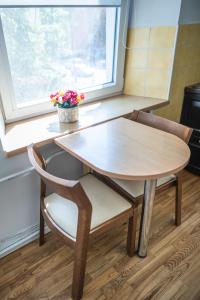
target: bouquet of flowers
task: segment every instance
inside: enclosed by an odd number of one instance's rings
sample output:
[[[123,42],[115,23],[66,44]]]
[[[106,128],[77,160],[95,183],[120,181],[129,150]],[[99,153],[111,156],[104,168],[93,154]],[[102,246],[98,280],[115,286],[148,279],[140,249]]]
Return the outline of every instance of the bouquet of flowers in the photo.
[[[50,99],[51,103],[55,106],[57,106],[60,108],[71,108],[76,107],[79,103],[80,102],[84,100],[84,98],[85,98],[83,93],[79,93],[75,91],[69,90],[62,90],[60,91],[50,95]]]

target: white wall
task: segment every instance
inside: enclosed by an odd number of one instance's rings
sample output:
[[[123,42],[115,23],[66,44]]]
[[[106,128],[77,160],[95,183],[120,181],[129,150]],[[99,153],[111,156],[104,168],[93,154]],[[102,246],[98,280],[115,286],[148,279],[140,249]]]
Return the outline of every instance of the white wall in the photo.
[[[31,166],[26,153],[10,158],[6,158],[2,153],[1,143],[0,146],[0,222],[0,257],[8,253],[34,239],[38,237],[39,221],[39,192],[40,184],[38,176],[35,172],[29,170]],[[82,165],[79,161],[67,154],[63,153],[53,159],[48,166],[48,171],[63,178],[76,179],[83,174],[83,169]],[[46,158],[52,154],[62,150],[54,144],[42,147],[42,152]],[[22,172],[22,174],[12,178],[13,179],[7,179],[15,173]],[[28,172],[23,173],[26,169]]]
[[[129,27],[145,27],[164,26],[177,25],[178,23],[179,16],[181,4],[181,0],[150,0],[152,1],[146,0],[132,0],[131,3],[131,13],[129,19]],[[191,1],[189,0],[185,0],[189,2]]]
[[[200,23],[200,0],[150,0],[152,1],[146,0],[131,0],[130,14],[129,17],[129,27],[144,27],[151,26],[149,27],[160,26],[167,26],[181,24],[185,24]]]
[[[182,0],[181,10],[180,12],[179,23],[182,24],[187,24],[200,23],[200,0]]]

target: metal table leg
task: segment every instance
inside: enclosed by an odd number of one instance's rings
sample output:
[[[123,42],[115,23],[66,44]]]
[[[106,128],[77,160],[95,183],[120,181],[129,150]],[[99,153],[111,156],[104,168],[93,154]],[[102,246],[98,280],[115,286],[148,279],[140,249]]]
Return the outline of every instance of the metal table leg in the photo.
[[[154,180],[147,180],[145,181],[144,194],[144,199],[143,203],[141,220],[140,227],[139,243],[138,250],[138,255],[143,258],[146,257],[147,253],[148,241],[149,237],[149,233],[151,221],[153,207],[153,203],[154,201],[156,184],[157,180],[153,179]]]

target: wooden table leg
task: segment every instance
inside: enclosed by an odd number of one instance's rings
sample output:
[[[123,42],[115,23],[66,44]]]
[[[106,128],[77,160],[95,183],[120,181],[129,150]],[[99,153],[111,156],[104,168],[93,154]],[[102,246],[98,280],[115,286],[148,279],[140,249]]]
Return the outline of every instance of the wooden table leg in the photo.
[[[153,207],[153,203],[154,201],[156,184],[157,180],[153,179],[154,180],[147,180],[145,181],[144,194],[144,199],[143,203],[141,220],[140,227],[139,241],[138,252],[138,256],[145,258],[147,254],[148,241],[149,237],[149,233],[151,221]]]

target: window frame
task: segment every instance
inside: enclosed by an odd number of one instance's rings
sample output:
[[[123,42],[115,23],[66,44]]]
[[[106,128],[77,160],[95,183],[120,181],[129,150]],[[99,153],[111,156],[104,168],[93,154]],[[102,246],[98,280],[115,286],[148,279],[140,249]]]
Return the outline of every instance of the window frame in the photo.
[[[30,1],[21,1],[23,4],[16,0],[4,1],[1,1],[0,8],[5,7],[22,7],[59,6],[74,6],[80,7],[95,6],[116,7],[115,43],[113,62],[113,82],[101,85],[84,90],[86,97],[85,103],[94,101],[116,95],[122,94],[124,83],[124,75],[125,49],[123,45],[125,42],[128,24],[129,0],[92,0],[86,0],[83,6],[83,0],[61,0],[57,1],[53,0],[49,1],[45,0],[34,0],[34,4],[30,5]],[[49,102],[45,102],[28,106],[21,108],[15,108],[14,99],[15,99],[14,90],[9,62],[3,30],[2,22],[0,17],[0,62],[1,66],[0,73],[0,100],[2,104],[6,123],[28,118],[39,115],[55,111],[56,110]]]

